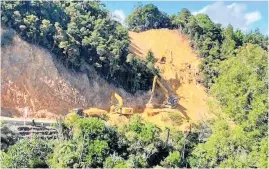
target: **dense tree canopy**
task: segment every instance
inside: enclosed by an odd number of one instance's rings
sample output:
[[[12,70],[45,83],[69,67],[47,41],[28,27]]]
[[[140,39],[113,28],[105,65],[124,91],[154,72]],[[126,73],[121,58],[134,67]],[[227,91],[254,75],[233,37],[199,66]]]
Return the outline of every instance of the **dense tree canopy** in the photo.
[[[106,124],[103,120],[96,118],[80,118],[78,115],[74,114],[64,120],[63,126],[67,131],[63,138],[48,141],[36,138],[32,139],[22,139],[15,144],[11,146],[6,150],[1,152],[1,162],[4,167],[12,167],[16,168],[27,167],[39,167],[68,168],[78,167],[87,168],[103,167],[112,168],[126,168],[130,167],[135,168],[152,167],[157,165],[170,166],[172,167],[179,166],[189,165],[182,162],[188,162],[182,158],[176,159],[184,151],[185,154],[189,154],[193,148],[193,142],[189,141],[190,136],[184,137],[183,133],[179,131],[175,131],[171,132],[171,136],[167,138],[167,132],[161,130],[154,125],[143,121],[140,116],[133,116],[129,124],[118,127],[113,127]],[[174,153],[169,153],[172,149]]]
[[[251,167],[268,167],[267,161],[268,149],[264,148],[268,146],[268,135],[267,131],[268,115],[268,82],[267,63],[268,37],[261,34],[258,29],[254,31],[244,34],[239,30],[234,30],[232,26],[223,27],[219,24],[213,23],[207,15],[201,14],[193,16],[188,9],[183,9],[176,15],[174,14],[169,17],[171,24],[169,28],[176,28],[190,38],[192,47],[198,52],[199,56],[203,58],[200,71],[201,70],[205,86],[209,88],[210,94],[215,97],[217,103],[220,107],[220,113],[210,127],[211,135],[204,140],[200,140],[199,142],[187,159],[188,163],[193,167],[230,167],[234,168]],[[170,152],[169,156],[161,163],[166,167],[171,167],[180,166],[177,159],[181,156],[176,152]]]
[[[46,141],[35,138],[31,140],[10,136],[12,132],[5,127],[1,127],[1,142],[5,145],[1,150],[0,158],[2,166],[11,168],[30,167],[51,167],[55,168],[90,167],[124,168],[167,167],[196,167],[203,168],[207,167],[252,168],[268,168],[268,64],[268,38],[260,33],[258,29],[245,34],[229,25],[224,27],[211,21],[207,15],[201,14],[193,16],[188,9],[183,9],[176,15],[167,16],[154,5],[150,4],[143,6],[138,6],[127,20],[129,30],[140,31],[156,28],[169,28],[176,29],[189,37],[192,46],[202,59],[201,69],[205,86],[209,89],[209,93],[214,99],[210,110],[217,116],[213,119],[196,125],[192,132],[183,132],[169,128],[162,130],[150,123],[143,121],[140,116],[133,116],[128,124],[118,127],[112,127],[103,120],[96,118],[81,118],[75,114],[66,118],[62,126],[70,134],[55,140]],[[156,61],[151,50],[147,55],[145,61],[128,52],[129,42],[128,31],[117,22],[110,19],[107,10],[98,2],[59,2],[37,1],[6,1],[1,4],[2,14],[2,22],[5,26],[13,28],[24,38],[31,43],[39,44],[55,53],[67,66],[81,69],[92,64],[100,74],[108,80],[122,86],[129,91],[134,92],[140,89],[148,89],[154,74],[159,74],[153,65]]]
[[[159,10],[156,6],[152,4],[147,4],[149,5],[141,5],[135,8],[135,9],[132,14],[129,15],[126,22],[129,29],[135,31],[142,31],[150,29],[163,28],[167,28],[170,26],[170,22],[169,17],[166,13],[159,11]]]
[[[97,71],[108,81],[120,86],[131,92],[139,90],[145,90],[149,89],[155,69],[148,69],[147,64],[137,58],[137,64],[132,62],[127,63],[126,60],[129,53],[129,46],[130,42],[127,30],[119,23],[111,19],[108,12],[100,2],[94,1],[65,2],[63,1],[6,1],[1,4],[2,15],[1,18],[3,25],[15,29],[23,38],[32,43],[40,45],[50,50],[57,55],[58,59],[62,61],[67,66],[75,69],[79,71],[87,69],[87,65],[93,65]]]
[[[214,24],[208,16],[204,14],[192,15],[188,9],[184,8],[180,11],[177,15],[173,14],[168,17],[168,21],[166,19],[158,20],[164,17],[160,16],[162,12],[155,6],[151,4],[150,5],[140,6],[135,9],[132,14],[128,17],[127,22],[129,30],[142,31],[154,28],[166,28],[177,29],[181,32],[189,37],[191,41],[191,46],[196,50],[200,57],[204,58],[201,65],[200,69],[202,73],[204,84],[209,89],[214,83],[219,74],[219,64],[224,60],[231,56],[235,56],[235,49],[237,49],[245,43],[249,43],[256,44],[260,45],[263,49],[267,50],[268,42],[268,38],[260,33],[257,28],[253,33],[252,31],[244,35],[239,29],[234,31],[232,26],[228,25],[225,29],[219,24]],[[149,12],[152,19],[153,18],[159,18],[157,19],[153,19],[154,23],[160,23],[158,27],[150,26],[145,27],[146,20],[148,19]]]
[[[256,167],[267,167],[268,149],[265,149],[268,145],[268,77],[267,52],[257,45],[247,44],[240,48],[236,56],[237,57],[231,57],[221,64],[220,69],[220,74],[210,91],[212,95],[216,97],[221,107],[221,114],[227,115],[224,120],[217,119],[213,127],[213,133],[206,142],[198,145],[195,149],[193,153],[194,160],[192,160],[195,167],[229,167],[233,168]],[[231,120],[233,124],[227,120],[227,118]]]

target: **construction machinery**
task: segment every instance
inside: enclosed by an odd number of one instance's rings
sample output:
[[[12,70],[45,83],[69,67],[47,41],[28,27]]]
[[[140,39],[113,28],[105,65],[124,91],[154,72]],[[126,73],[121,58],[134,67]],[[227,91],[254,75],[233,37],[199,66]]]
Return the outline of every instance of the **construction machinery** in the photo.
[[[171,55],[171,63],[172,61],[172,51],[167,49],[164,53],[161,58],[158,62],[161,64],[165,64],[166,62],[166,57],[168,54],[169,51]]]
[[[81,117],[98,117],[100,118],[104,116],[107,112],[107,111],[101,109],[93,108],[84,109],[80,108],[76,108],[74,109],[73,109],[69,112],[71,113],[68,113],[66,117],[72,114],[76,114],[80,116]]]
[[[111,113],[115,113],[123,115],[132,115],[133,113],[133,108],[127,107],[123,107],[123,100],[121,96],[117,93],[114,90],[111,94],[110,107],[110,111]]]
[[[121,96],[117,93],[113,91],[111,94],[110,105],[110,113],[115,113],[125,115],[132,115],[133,113],[133,108],[127,107],[123,107],[123,100]],[[96,108],[90,108],[86,109],[78,108],[74,108],[76,109],[72,109],[66,116],[67,117],[71,116],[75,114],[79,115],[81,117],[95,117],[102,118],[106,115],[107,111],[105,110],[100,109]]]
[[[151,96],[147,104],[146,105],[147,108],[152,108],[157,106],[169,108],[173,108],[177,105],[178,101],[178,96],[174,94],[172,94],[172,91],[167,89],[160,81],[158,77],[159,76],[154,76],[152,88],[151,92]],[[156,84],[158,84],[162,90],[165,95],[165,101],[160,105],[152,103],[152,100],[155,94],[156,88]]]
[[[166,57],[165,57],[168,51],[169,50],[166,50],[159,61],[157,61],[161,64],[165,64],[166,62]]]

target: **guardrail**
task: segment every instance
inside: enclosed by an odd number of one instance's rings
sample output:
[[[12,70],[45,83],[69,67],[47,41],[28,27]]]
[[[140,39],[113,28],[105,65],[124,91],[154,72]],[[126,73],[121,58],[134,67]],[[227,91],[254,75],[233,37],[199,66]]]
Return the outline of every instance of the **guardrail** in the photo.
[[[25,137],[30,138],[34,136],[41,138],[53,139],[58,138],[58,132],[56,128],[55,128],[51,126],[57,122],[50,122],[38,120],[26,120],[16,119],[8,118],[10,119],[5,118],[1,118],[2,121],[9,126],[12,126],[13,130],[17,133],[23,138]]]

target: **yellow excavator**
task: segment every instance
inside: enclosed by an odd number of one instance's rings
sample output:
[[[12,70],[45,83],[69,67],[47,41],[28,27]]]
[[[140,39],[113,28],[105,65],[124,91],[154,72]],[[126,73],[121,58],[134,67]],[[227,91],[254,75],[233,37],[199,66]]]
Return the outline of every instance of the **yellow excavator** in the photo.
[[[110,112],[113,113],[117,113],[123,115],[132,115],[133,113],[133,108],[127,107],[123,107],[123,100],[121,96],[117,93],[114,90],[111,94],[110,107]]]
[[[74,108],[76,109],[72,109],[67,115],[68,116],[72,114],[76,114],[80,116],[81,117],[103,117],[107,112],[108,111],[96,108],[90,108],[86,109],[78,108]]]
[[[178,96],[173,94],[172,93],[172,92],[165,87],[160,81],[158,77],[159,76],[154,76],[152,88],[151,92],[151,96],[147,104],[146,105],[147,108],[153,108],[157,106],[162,107],[170,108],[174,108],[177,105],[178,101]],[[164,92],[166,98],[163,104],[160,105],[155,103],[152,103],[152,100],[155,94],[156,88],[156,84],[158,84],[163,91],[163,94]]]
[[[163,54],[161,58],[158,62],[161,64],[165,64],[166,62],[166,55],[168,51],[167,49]]]
[[[169,51],[171,56],[171,61],[170,61],[172,64],[173,60],[172,55],[172,51],[167,49],[163,54],[161,58],[158,62],[161,64],[165,64],[166,62],[166,57],[168,54]]]

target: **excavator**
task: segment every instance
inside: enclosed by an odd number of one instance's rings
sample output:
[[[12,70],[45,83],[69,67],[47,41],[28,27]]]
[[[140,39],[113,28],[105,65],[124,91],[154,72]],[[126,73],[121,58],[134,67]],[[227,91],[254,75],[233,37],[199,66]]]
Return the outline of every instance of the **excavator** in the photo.
[[[166,62],[166,57],[165,57],[168,51],[169,50],[166,50],[159,61],[157,61],[161,64],[165,64]]]
[[[92,108],[84,109],[80,108],[77,108],[73,109],[66,115],[69,116],[69,114],[76,114],[80,116],[81,117],[99,117],[99,118],[103,117],[106,113],[108,111],[96,108]]]
[[[132,115],[133,113],[133,108],[127,107],[123,107],[123,100],[121,96],[115,92],[114,91],[111,93],[110,108],[110,113],[117,113],[123,115]],[[81,117],[95,117],[102,118],[107,112],[108,111],[96,108],[87,108],[89,109],[75,108],[77,109],[72,109],[66,116],[66,118],[70,118],[71,117],[75,114],[79,115]]]
[[[173,60],[172,55],[172,51],[167,49],[163,54],[161,58],[158,62],[158,63],[163,64],[167,63],[166,62],[166,57],[169,51],[171,55],[171,63]]]
[[[121,96],[117,93],[114,90],[111,94],[110,107],[110,111],[111,113],[115,113],[123,115],[132,115],[133,113],[133,108],[127,107],[123,107],[123,100]]]
[[[176,95],[172,94],[172,92],[167,89],[160,81],[158,77],[159,76],[154,76],[152,88],[151,92],[151,96],[147,104],[146,105],[147,108],[153,108],[158,106],[161,107],[169,108],[173,108],[177,105],[178,101],[178,97]],[[159,105],[155,103],[152,103],[153,96],[155,95],[156,88],[156,84],[158,84],[163,91],[163,94],[164,92],[166,98],[163,104]]]

